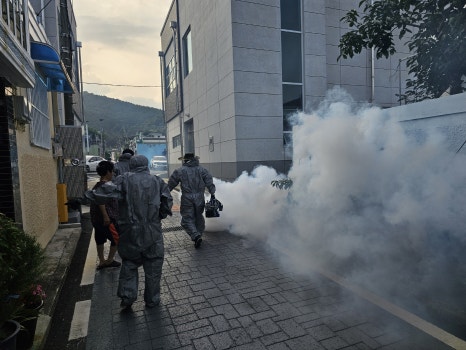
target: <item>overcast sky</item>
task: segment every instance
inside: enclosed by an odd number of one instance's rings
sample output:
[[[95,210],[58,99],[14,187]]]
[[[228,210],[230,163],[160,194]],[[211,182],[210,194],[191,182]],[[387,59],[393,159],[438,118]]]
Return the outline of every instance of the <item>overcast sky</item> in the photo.
[[[139,105],[162,108],[160,87],[123,87],[104,85],[85,84],[90,83],[145,86],[160,86],[160,64],[158,53],[161,49],[160,32],[172,0],[133,0],[129,2],[120,0],[74,0],[73,6],[77,24],[77,40],[83,42],[81,50],[84,90],[93,93],[134,103]]]

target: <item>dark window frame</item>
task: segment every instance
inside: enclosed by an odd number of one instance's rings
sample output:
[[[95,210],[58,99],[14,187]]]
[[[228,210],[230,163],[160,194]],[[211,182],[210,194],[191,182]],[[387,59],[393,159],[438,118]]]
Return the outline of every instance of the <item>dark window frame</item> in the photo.
[[[173,148],[177,148],[177,147],[181,146],[181,134],[179,134],[173,137],[172,138],[172,144]]]
[[[184,77],[187,77],[192,70],[193,69],[192,50],[192,40],[191,27],[188,27],[188,28],[184,35],[182,39],[183,57],[183,69]]]
[[[165,92],[165,96],[168,97],[177,87],[177,80],[176,73],[177,75],[176,68],[177,70],[176,63],[176,51],[174,46],[171,45],[175,45],[173,39],[168,46],[164,56],[164,62]]]
[[[301,23],[301,0],[280,0],[281,27],[281,29],[297,31],[301,31],[302,24]]]
[[[284,148],[293,149],[292,135],[293,123],[289,120],[289,116],[303,109],[304,98],[303,83],[303,64],[302,1],[300,0],[280,0],[281,26],[281,44],[282,66],[282,82],[283,114],[283,144]]]

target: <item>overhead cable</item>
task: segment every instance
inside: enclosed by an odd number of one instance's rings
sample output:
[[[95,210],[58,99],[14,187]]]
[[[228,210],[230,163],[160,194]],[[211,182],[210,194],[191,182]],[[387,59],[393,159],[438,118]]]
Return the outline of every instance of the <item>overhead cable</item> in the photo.
[[[119,84],[101,83],[87,82],[83,82],[83,84],[94,85],[111,86],[124,87],[128,87],[147,88],[159,88],[162,86],[156,85],[137,85]]]

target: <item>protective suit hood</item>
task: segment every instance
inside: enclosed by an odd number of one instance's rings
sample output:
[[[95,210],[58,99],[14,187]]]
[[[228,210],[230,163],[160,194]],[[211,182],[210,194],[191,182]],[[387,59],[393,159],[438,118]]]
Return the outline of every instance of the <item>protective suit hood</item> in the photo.
[[[187,161],[182,164],[185,166],[192,167],[199,166],[199,160],[197,159],[194,159]]]
[[[132,155],[128,153],[125,153],[121,154],[118,160],[119,161],[129,161],[132,157]]]
[[[148,166],[148,159],[143,155],[134,155],[136,156],[132,156],[129,163],[131,172],[145,172],[150,173]]]

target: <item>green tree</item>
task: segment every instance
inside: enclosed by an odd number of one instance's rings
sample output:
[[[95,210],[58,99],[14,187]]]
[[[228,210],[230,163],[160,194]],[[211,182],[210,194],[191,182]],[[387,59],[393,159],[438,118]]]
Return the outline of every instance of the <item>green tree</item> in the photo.
[[[359,4],[362,14],[354,9],[349,11],[341,20],[349,25],[353,29],[343,35],[339,43],[340,53],[338,59],[351,57],[362,52],[362,48],[374,48],[377,58],[388,57],[396,52],[394,40],[395,36],[405,41],[413,55],[407,59],[407,68],[413,79],[408,79],[406,83],[406,95],[400,97],[408,102],[417,101],[428,98],[436,98],[446,91],[453,95],[465,91],[466,69],[466,0],[385,0],[379,1],[361,0]]]

